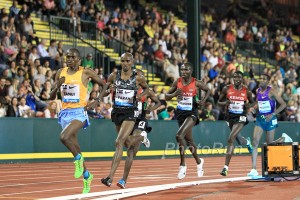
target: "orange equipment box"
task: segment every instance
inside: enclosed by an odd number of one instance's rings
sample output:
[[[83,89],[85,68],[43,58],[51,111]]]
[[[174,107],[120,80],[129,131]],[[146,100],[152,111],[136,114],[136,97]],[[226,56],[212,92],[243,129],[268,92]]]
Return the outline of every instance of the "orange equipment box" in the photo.
[[[262,172],[263,176],[292,176],[299,175],[299,162],[300,146],[298,142],[294,142],[292,143],[285,143],[281,144],[271,145],[264,144],[262,148]]]

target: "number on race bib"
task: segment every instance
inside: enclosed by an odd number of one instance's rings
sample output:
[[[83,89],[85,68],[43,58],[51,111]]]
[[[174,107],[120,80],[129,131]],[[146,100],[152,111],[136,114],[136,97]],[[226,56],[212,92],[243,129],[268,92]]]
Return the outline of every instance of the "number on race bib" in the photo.
[[[146,124],[144,121],[140,121],[138,125],[138,128],[140,128],[144,129]]]

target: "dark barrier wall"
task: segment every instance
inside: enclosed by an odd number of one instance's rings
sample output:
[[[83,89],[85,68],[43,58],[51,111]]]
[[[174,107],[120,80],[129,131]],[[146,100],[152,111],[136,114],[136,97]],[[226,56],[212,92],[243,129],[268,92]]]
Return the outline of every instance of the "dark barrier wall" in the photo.
[[[61,143],[59,139],[59,135],[61,131],[61,127],[57,123],[57,119],[28,119],[6,118],[0,118],[0,158],[6,154],[38,153],[57,152],[69,152]],[[85,130],[81,130],[79,134],[79,141],[83,152],[113,152],[115,148],[114,143],[116,136],[116,132],[113,123],[109,120],[91,120],[91,126]],[[222,148],[224,149],[227,143],[227,138],[230,131],[225,122],[223,121],[219,121],[217,122],[201,122],[199,126],[194,127],[193,132],[195,142],[199,149],[204,148]],[[176,121],[150,121],[150,124],[153,128],[152,132],[148,134],[148,136],[151,142],[151,146],[148,150],[142,146],[140,150],[149,151],[171,149],[175,149],[177,144],[176,145],[175,135],[178,128]],[[287,133],[294,141],[300,141],[300,135],[299,133],[300,123],[294,123],[280,122],[278,130],[277,128],[275,138],[280,137],[283,132]],[[250,122],[242,131],[242,135],[246,137],[252,137],[252,135],[254,124]],[[265,134],[261,141],[261,143],[265,141]]]

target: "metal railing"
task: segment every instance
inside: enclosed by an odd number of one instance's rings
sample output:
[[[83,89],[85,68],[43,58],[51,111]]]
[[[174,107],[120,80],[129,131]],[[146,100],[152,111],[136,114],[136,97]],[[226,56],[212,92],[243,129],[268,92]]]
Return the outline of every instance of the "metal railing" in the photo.
[[[254,61],[250,58],[250,65],[253,66],[257,66],[259,74],[261,73],[266,66],[270,65],[275,67],[279,65],[286,69],[291,66],[294,66],[294,64],[287,61],[288,60],[281,61],[277,61],[276,58],[275,54],[276,52],[268,50],[266,45],[259,43],[241,41],[237,41],[237,46],[238,52],[245,56],[259,58],[258,61]]]
[[[62,41],[64,46],[70,48],[77,48],[81,53],[82,57],[84,57],[89,53],[93,54],[94,65],[97,67],[103,67],[104,73],[109,73],[116,64],[107,53],[98,49],[100,47],[104,48],[103,41],[101,38],[97,38],[97,33],[95,28],[95,22],[85,21],[81,20],[79,24],[75,19],[67,18],[63,17],[51,16],[50,19],[50,38],[58,41]],[[81,27],[81,34],[79,30],[79,26]]]
[[[78,21],[75,17],[74,19],[64,17],[50,16],[50,38],[60,41],[63,41],[64,45],[68,47],[73,47],[79,49],[83,57],[89,53],[93,54],[94,63],[96,67],[103,67],[104,71],[106,74],[111,72],[113,67],[117,66],[115,61],[111,59],[111,56],[104,52],[99,50],[100,49],[109,48],[114,50],[114,53],[118,53],[120,55],[128,50],[132,47],[123,42],[116,39],[107,35],[102,31],[96,28],[96,22],[92,21],[88,21],[82,20]],[[145,70],[147,68],[147,73],[148,81],[153,80],[153,76],[149,76],[149,72],[150,73],[154,71],[153,65],[148,62],[141,64]],[[136,53],[141,54],[141,51]]]

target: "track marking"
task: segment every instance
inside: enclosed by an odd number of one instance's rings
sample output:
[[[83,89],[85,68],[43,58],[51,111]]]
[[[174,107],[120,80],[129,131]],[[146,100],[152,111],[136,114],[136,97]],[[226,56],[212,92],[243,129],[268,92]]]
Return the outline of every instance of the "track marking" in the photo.
[[[122,198],[135,196],[159,191],[173,189],[179,187],[184,187],[203,184],[218,183],[228,182],[239,181],[250,179],[250,177],[237,177],[235,178],[227,178],[208,180],[194,181],[190,182],[186,182],[171,184],[165,184],[152,186],[140,187],[128,189],[123,189],[115,190],[100,192],[85,194],[75,195],[63,196],[51,198],[41,199],[44,200],[69,200],[85,198],[90,197],[95,197],[107,195],[112,195],[101,198],[97,198],[97,200],[105,200],[118,199]]]

